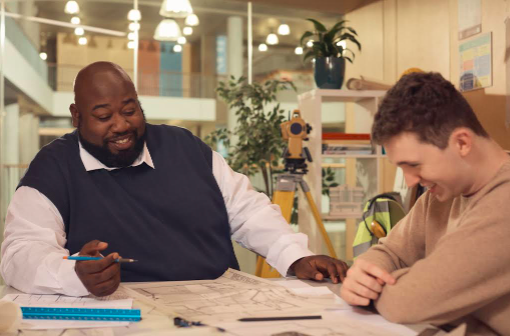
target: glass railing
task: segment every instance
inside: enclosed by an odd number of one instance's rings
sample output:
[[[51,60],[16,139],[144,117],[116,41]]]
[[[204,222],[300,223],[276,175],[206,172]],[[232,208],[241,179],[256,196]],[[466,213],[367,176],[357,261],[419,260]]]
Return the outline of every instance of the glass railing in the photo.
[[[0,183],[4,186],[1,188],[2,196],[1,194],[2,205],[0,209],[2,209],[2,213],[0,215],[0,242],[2,241],[3,225],[5,219],[6,213],[7,208],[19,182],[28,167],[28,164],[5,164],[0,167],[1,176]]]
[[[5,20],[5,28],[6,37],[14,46],[32,67],[41,77],[42,79],[46,80],[48,77],[48,68],[46,62],[40,58],[38,50],[27,36],[23,30],[19,25],[17,21],[12,18],[6,17]]]
[[[154,72],[141,69],[138,73],[138,91],[139,95],[172,97],[197,98],[216,98],[216,94],[215,90],[218,86],[219,82],[226,80],[226,76],[214,75],[204,75],[200,73],[189,73],[165,71]],[[69,92],[73,90],[73,85],[74,79],[83,66],[79,65],[71,65],[49,64],[49,74],[48,78],[49,84],[55,91],[64,91]],[[133,78],[133,69],[125,69],[131,78]]]

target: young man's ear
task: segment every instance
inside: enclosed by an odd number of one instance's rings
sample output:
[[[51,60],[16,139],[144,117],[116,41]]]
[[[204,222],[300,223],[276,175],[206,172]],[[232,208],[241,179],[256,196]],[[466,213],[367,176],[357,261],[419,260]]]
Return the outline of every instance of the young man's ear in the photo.
[[[80,118],[78,110],[75,104],[73,104],[75,103],[71,104],[69,108],[72,118],[72,125],[77,128],[79,125],[79,120]]]
[[[473,143],[473,138],[474,134],[470,129],[463,127],[455,129],[452,133],[450,137],[450,145],[457,150],[461,157],[465,157],[471,151]]]

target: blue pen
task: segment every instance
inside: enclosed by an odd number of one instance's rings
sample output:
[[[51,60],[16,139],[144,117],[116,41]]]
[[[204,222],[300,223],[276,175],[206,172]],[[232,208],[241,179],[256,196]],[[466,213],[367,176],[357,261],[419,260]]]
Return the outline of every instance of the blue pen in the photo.
[[[63,257],[63,259],[80,261],[99,260],[103,259],[103,257],[99,257],[83,256],[65,256],[67,257]],[[122,258],[119,258],[115,260],[115,262],[122,263],[130,263],[135,262],[138,260]]]

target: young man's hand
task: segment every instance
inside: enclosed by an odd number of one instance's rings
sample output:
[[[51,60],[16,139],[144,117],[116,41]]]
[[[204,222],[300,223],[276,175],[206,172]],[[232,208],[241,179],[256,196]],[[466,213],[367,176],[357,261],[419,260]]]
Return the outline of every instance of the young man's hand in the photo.
[[[120,264],[114,261],[119,258],[119,254],[115,252],[99,260],[83,261],[76,261],[75,270],[79,278],[90,293],[96,296],[106,296],[112,294],[118,287],[120,283]],[[105,250],[109,244],[95,240],[84,245],[79,254],[81,256],[90,256],[99,257],[100,255],[99,251]]]
[[[292,264],[290,268],[299,279],[310,279],[320,281],[329,276],[334,284],[344,280],[348,267],[345,262],[323,255],[318,255],[316,256],[310,256],[299,259]]]
[[[396,283],[396,280],[387,272],[381,268],[367,261],[361,259],[356,261],[352,267],[347,271],[347,276],[343,282],[340,295],[348,304],[355,305],[366,306],[370,304],[370,300],[376,300],[379,296],[385,284],[392,285]]]

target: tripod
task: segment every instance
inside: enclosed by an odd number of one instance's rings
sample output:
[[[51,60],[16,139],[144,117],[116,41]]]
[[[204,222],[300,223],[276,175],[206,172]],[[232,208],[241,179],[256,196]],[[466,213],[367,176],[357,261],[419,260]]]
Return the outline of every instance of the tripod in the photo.
[[[298,173],[293,171],[277,175],[277,182],[275,191],[273,195],[273,203],[279,205],[283,216],[289,224],[294,202],[294,196],[299,184],[305,194],[318,228],[325,242],[331,257],[337,258],[336,253],[326,231],[319,212],[311,194],[308,184],[303,179],[306,170],[305,168],[304,173]],[[280,277],[279,273],[268,265],[262,257],[258,255],[255,275],[265,278],[269,278]]]

